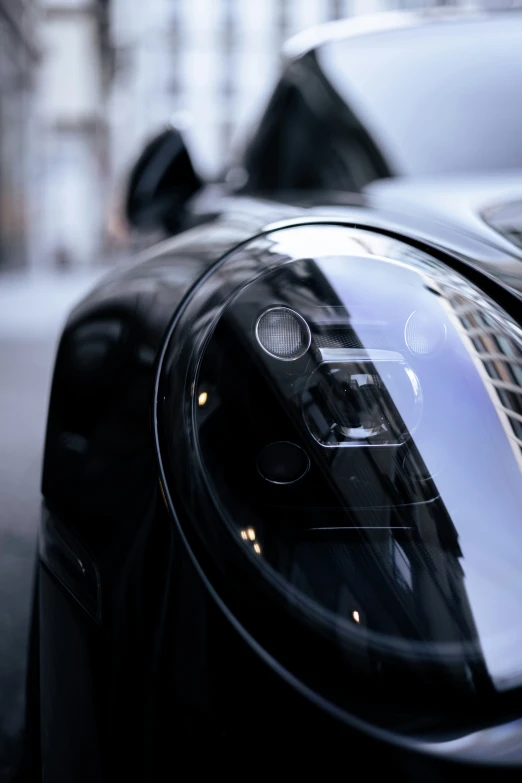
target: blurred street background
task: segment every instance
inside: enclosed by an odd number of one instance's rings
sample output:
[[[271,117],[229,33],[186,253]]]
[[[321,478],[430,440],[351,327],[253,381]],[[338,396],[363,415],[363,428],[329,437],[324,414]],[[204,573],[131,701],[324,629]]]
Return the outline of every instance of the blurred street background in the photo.
[[[110,265],[125,263],[134,245],[119,214],[127,171],[145,141],[172,118],[185,127],[187,142],[201,173],[210,179],[218,176],[235,134],[257,118],[279,71],[281,44],[291,35],[317,23],[364,13],[439,6],[495,6],[495,1],[369,0],[0,0],[0,781],[11,779],[19,749],[23,709],[24,661],[39,502],[40,459],[55,342],[68,309]]]

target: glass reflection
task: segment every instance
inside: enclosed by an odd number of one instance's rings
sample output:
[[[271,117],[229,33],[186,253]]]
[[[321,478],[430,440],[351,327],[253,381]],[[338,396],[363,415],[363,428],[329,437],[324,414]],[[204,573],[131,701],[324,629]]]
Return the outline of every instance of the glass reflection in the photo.
[[[321,610],[324,622],[363,626],[369,662],[382,662],[386,654],[408,651],[432,658],[441,682],[476,692],[513,687],[522,681],[522,540],[520,535],[521,481],[522,342],[516,327],[500,317],[493,305],[451,271],[442,273],[379,259],[333,256],[289,263],[243,289],[228,308],[211,339],[201,365],[199,380],[219,388],[221,402],[210,417],[199,421],[199,447],[223,514],[248,552],[264,553],[258,564]],[[258,317],[269,306],[288,306],[305,319],[313,337],[307,354],[292,362],[279,361],[258,347],[254,331]],[[259,454],[270,442],[296,443],[310,457],[311,467],[302,479],[287,486],[267,483],[255,468]],[[230,448],[230,421],[237,439],[238,448]]]

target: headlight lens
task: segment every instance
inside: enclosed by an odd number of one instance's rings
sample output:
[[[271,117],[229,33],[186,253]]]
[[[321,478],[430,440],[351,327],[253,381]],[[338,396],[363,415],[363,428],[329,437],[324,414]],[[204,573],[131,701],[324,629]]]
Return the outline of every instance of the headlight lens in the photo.
[[[179,518],[190,518],[209,554],[226,574],[245,574],[241,590],[249,590],[249,577],[240,564],[242,558],[268,586],[287,613],[339,650],[349,664],[346,677],[360,677],[385,700],[405,686],[418,688],[424,702],[458,692],[464,700],[505,693],[522,684],[522,539],[520,528],[522,501],[522,339],[518,325],[466,279],[442,263],[397,241],[342,228],[320,226],[278,232],[225,263],[194,299],[171,338],[164,377],[166,416],[161,423],[175,428],[176,404],[185,416],[176,433],[188,433],[183,457],[167,444],[167,479]],[[344,689],[321,683],[329,700],[344,701]],[[187,368],[181,380],[174,379],[173,367]],[[191,476],[180,464],[190,459]],[[313,259],[298,252],[305,245]],[[159,441],[169,442],[164,427]]]
[[[422,412],[422,396],[420,384],[414,372],[405,362],[401,354],[395,352],[365,350],[346,352],[335,360],[321,362],[309,377],[303,395],[303,415],[309,432],[322,446],[399,446],[406,442],[416,430]],[[400,413],[402,408],[409,424],[405,423]]]

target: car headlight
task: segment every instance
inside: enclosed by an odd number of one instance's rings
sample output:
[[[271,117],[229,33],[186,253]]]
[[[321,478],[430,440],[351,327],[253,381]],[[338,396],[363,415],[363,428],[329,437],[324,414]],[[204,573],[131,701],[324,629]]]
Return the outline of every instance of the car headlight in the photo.
[[[275,230],[232,254],[209,274],[176,317],[162,357],[157,386],[156,430],[166,497],[187,544],[205,579],[237,627],[294,682],[346,720],[358,720],[390,737],[466,755],[478,753],[461,740],[513,717],[513,694],[522,684],[522,477],[522,333],[515,319],[447,262],[395,239],[339,226],[317,225]]]

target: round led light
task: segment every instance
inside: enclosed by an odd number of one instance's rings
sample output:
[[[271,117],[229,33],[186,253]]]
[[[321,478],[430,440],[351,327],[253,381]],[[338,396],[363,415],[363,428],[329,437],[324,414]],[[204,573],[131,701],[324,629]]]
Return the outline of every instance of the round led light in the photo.
[[[274,442],[264,447],[258,458],[258,470],[260,474],[266,481],[276,484],[292,484],[302,478],[307,472],[310,466],[310,460],[301,447],[290,442]]]
[[[429,316],[418,311],[414,311],[409,317],[405,325],[404,336],[406,345],[412,354],[420,357],[433,355],[445,344],[447,331],[446,326],[440,319],[436,319]]]
[[[273,357],[283,361],[293,361],[303,356],[311,345],[311,332],[304,318],[294,311],[286,307],[275,307],[267,310],[260,316],[256,324],[255,332],[257,341],[264,351]]]

